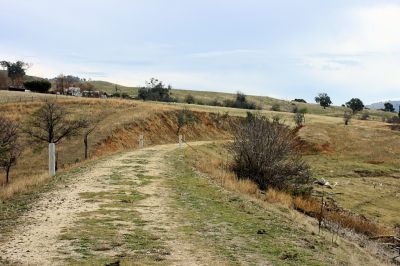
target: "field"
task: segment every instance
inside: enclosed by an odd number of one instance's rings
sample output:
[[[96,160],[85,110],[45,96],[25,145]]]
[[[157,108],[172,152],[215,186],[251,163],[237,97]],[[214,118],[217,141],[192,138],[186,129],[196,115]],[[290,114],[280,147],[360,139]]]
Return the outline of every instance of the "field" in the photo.
[[[83,140],[80,136],[65,140],[57,146],[60,170],[58,175],[59,179],[49,180],[47,173],[47,143],[32,143],[27,137],[23,138],[25,148],[16,166],[11,171],[11,184],[5,185],[2,173],[0,179],[1,214],[0,219],[3,230],[12,230],[16,224],[9,219],[16,219],[28,209],[34,208],[30,202],[36,202],[36,195],[50,191],[61,184],[70,187],[74,179],[80,176],[81,169],[90,169],[94,163],[107,162],[111,156],[118,156],[137,149],[139,135],[144,134],[146,147],[177,142],[176,132],[178,111],[185,107],[193,111],[198,118],[198,123],[183,129],[187,141],[225,141],[186,149],[184,154],[176,153],[168,157],[169,169],[176,169],[176,178],[170,178],[161,186],[168,187],[173,214],[193,222],[191,227],[185,226],[179,227],[179,236],[165,236],[201,243],[202,250],[209,260],[216,259],[228,264],[255,263],[262,258],[275,264],[313,264],[320,265],[352,261],[353,266],[362,263],[372,265],[376,264],[375,258],[367,256],[364,250],[353,249],[352,239],[341,238],[339,247],[333,249],[324,243],[327,239],[312,236],[317,231],[315,221],[295,211],[282,199],[276,200],[277,204],[260,203],[257,188],[250,182],[238,182],[231,176],[218,177],[227,173],[219,171],[220,162],[229,163],[230,158],[225,149],[225,144],[231,137],[226,125],[211,114],[227,114],[231,122],[245,116],[248,110],[176,103],[171,104],[114,99],[90,99],[61,96],[0,91],[0,99],[22,99],[0,103],[0,114],[22,123],[41,105],[43,100],[51,98],[68,110],[74,118],[96,116],[104,117],[95,133],[89,137],[91,160],[83,161]],[[400,132],[389,129],[388,124],[381,121],[382,112],[371,112],[373,119],[366,121],[355,118],[346,127],[340,114],[342,109],[337,107],[324,110],[318,106],[307,104],[306,125],[298,132],[305,144],[304,157],[311,166],[314,177],[327,179],[331,184],[338,183],[334,188],[324,190],[342,207],[378,223],[394,232],[400,225],[400,157]],[[154,238],[152,242],[136,243],[126,239],[113,239],[121,245],[160,251],[150,257],[153,262],[165,257],[164,253],[173,252],[167,248],[172,243],[157,240],[147,232],[145,227],[135,233],[142,238]],[[123,169],[135,167],[129,163],[118,170],[108,184],[117,184],[114,190],[104,193],[96,190],[96,194],[80,194],[80,200],[97,202],[100,195],[113,198],[122,186],[127,185],[129,173]],[[278,244],[274,250],[257,250],[261,246],[270,246],[269,240],[253,238],[252,234],[239,226],[244,220],[256,231],[262,227],[255,214],[262,208],[262,216],[268,216],[269,236]],[[92,242],[82,242],[73,230],[64,232],[62,239],[75,242],[77,254],[95,258],[97,253],[92,251],[105,247],[95,247]],[[288,233],[299,236],[307,232],[307,242],[311,241],[318,252],[309,252],[305,246],[297,250],[298,241],[287,242],[281,232],[275,227],[279,224],[286,224]],[[87,226],[100,230],[106,230],[99,225],[104,222],[109,225],[108,217],[103,221],[89,220],[82,216],[75,226],[87,233],[90,240],[98,233],[88,231]],[[265,109],[257,111],[271,118],[278,116],[289,125],[294,126],[292,112],[277,112]],[[152,179],[154,165],[146,169],[148,173],[138,177],[143,184],[158,183]],[[205,228],[212,242],[200,241],[201,228]],[[245,239],[253,239],[252,244],[245,248],[235,235],[240,235]],[[228,230],[221,237],[217,232],[218,224],[228,224]],[[294,216],[302,222],[301,229],[288,221]],[[144,200],[148,197],[138,193],[138,198],[127,199],[133,202]],[[70,264],[80,264],[83,259],[79,256],[70,260]],[[109,207],[106,201],[98,213],[93,213],[97,217]],[[240,204],[245,212],[236,217],[234,213]],[[142,216],[135,216],[135,224],[145,224]],[[114,212],[122,221],[126,219],[124,212]],[[214,97],[221,94],[204,93],[203,97]],[[232,252],[245,249],[248,255]],[[114,227],[110,227],[105,234],[113,234]],[[138,255],[141,260],[147,261],[147,256]],[[110,239],[100,239],[105,246]],[[109,262],[107,255],[99,262]],[[291,106],[289,102],[281,102],[282,106]],[[182,210],[179,215],[175,213],[175,207]],[[273,104],[269,98],[265,98],[266,104]],[[215,199],[212,205],[205,198]],[[324,260],[318,255],[320,251],[325,255]],[[188,253],[193,252],[193,247],[188,246]],[[206,216],[212,220],[205,224]],[[229,192],[220,195],[221,189]],[[118,172],[125,177],[118,179]],[[151,156],[157,156],[150,148]],[[136,190],[128,191],[136,196]],[[124,204],[113,207],[125,208]],[[218,253],[210,252],[209,246]],[[149,157],[141,163],[147,164]],[[204,174],[212,178],[205,180]],[[124,162],[133,161],[128,157]],[[210,210],[202,209],[210,205]]]

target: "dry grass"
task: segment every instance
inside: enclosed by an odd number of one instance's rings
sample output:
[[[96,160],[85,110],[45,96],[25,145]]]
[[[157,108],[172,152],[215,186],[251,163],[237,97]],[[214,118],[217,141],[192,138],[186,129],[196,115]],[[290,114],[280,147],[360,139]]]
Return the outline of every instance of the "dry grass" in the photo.
[[[278,203],[287,207],[289,207],[288,208],[293,206],[293,197],[287,193],[271,188],[266,192],[266,196],[265,199],[270,203]]]
[[[393,230],[385,226],[381,225],[362,216],[351,213],[350,212],[334,208],[331,209],[328,205],[328,207],[324,207],[323,211],[322,216],[325,221],[332,222],[339,225],[343,228],[353,230],[357,233],[363,234],[369,236],[375,236],[388,235],[393,233]],[[311,197],[312,198],[295,197],[293,200],[293,204],[294,208],[311,216],[317,218],[321,217],[321,201],[315,198]]]
[[[8,184],[4,184],[6,183],[0,184],[0,199],[5,200],[10,198],[16,194],[21,193],[32,190],[33,189],[46,183],[49,179],[49,175],[44,173],[45,174],[40,174],[33,176],[30,178],[20,178],[13,180]]]
[[[288,208],[297,210],[310,216],[316,218],[320,217],[321,209],[321,201],[314,197],[302,197],[298,196],[294,197],[285,192],[270,188],[265,194],[260,192],[256,184],[249,180],[238,179],[228,166],[230,158],[225,150],[221,149],[221,145],[214,144],[203,147],[196,147],[197,151],[187,150],[185,154],[187,159],[193,163],[194,168],[201,172],[206,174],[211,177],[219,184],[229,190],[235,191],[266,202],[280,205]],[[393,230],[388,227],[375,222],[363,216],[359,215],[341,209],[331,204],[324,207],[323,214],[323,219],[327,222],[337,224],[343,228],[352,230],[357,233],[363,234],[369,236],[375,236],[392,234]]]

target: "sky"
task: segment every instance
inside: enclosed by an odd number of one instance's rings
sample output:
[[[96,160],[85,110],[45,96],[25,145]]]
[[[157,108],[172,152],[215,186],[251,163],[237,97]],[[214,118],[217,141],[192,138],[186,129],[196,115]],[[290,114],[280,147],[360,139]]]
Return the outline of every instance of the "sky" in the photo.
[[[400,1],[340,0],[241,0],[185,0],[129,0],[34,0],[0,0],[0,60],[16,61],[23,60],[32,64],[27,74],[51,78],[63,73],[130,86],[144,85],[146,80],[155,77],[178,89],[187,89],[232,92],[241,91],[247,94],[269,96],[284,99],[302,98],[312,102],[319,92],[325,92],[330,95],[334,104],[339,105],[354,97],[360,98],[365,103],[400,98]]]

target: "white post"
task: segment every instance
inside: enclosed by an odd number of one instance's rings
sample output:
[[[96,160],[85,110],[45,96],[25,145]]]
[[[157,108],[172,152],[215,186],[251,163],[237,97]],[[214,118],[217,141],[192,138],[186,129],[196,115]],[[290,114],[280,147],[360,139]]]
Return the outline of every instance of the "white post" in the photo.
[[[180,133],[179,138],[179,147],[182,148],[182,136]]]
[[[56,168],[55,170],[56,163],[55,146],[55,144],[53,143],[49,143],[49,173],[50,177],[52,177],[56,175]]]
[[[142,133],[139,137],[139,147],[140,149],[144,148],[144,137]]]

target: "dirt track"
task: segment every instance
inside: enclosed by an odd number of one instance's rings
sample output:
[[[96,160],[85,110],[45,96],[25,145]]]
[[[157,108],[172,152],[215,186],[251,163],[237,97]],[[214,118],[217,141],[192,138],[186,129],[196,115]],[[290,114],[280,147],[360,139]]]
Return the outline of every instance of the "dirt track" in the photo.
[[[80,214],[96,211],[103,202],[85,200],[81,193],[106,192],[114,188],[108,177],[112,175],[115,169],[131,169],[121,172],[125,178],[138,178],[132,174],[132,169],[139,166],[138,158],[146,158],[146,163],[140,165],[147,174],[157,178],[147,184],[136,189],[140,192],[148,196],[142,200],[133,208],[147,222],[143,229],[151,231],[155,228],[163,229],[160,238],[170,250],[165,259],[166,264],[187,265],[198,265],[215,264],[215,260],[207,251],[199,250],[191,243],[187,243],[176,229],[178,225],[171,215],[175,211],[170,208],[171,192],[164,184],[167,168],[164,159],[167,154],[177,148],[176,144],[167,144],[125,153],[100,162],[73,177],[68,185],[60,185],[54,190],[46,194],[36,203],[31,211],[22,217],[22,225],[15,229],[13,236],[5,243],[0,243],[0,255],[2,260],[13,264],[24,265],[46,265],[65,264],[65,260],[77,256],[70,241],[59,239],[62,232],[72,227],[79,219]],[[206,142],[197,142],[190,145],[200,145]]]

